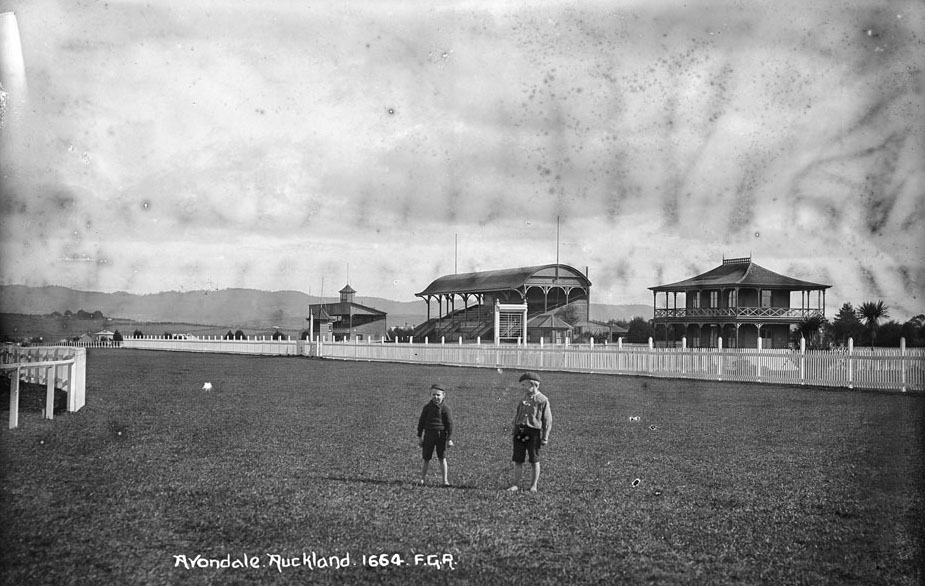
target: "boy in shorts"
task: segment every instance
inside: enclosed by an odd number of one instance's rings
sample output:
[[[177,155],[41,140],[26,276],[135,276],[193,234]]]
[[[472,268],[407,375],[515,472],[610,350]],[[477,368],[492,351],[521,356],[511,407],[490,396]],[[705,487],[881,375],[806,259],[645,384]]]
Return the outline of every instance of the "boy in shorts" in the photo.
[[[451,438],[453,427],[452,419],[449,407],[445,403],[445,391],[438,383],[431,386],[431,400],[423,407],[417,429],[418,441],[422,449],[423,465],[419,484],[425,484],[430,461],[435,450],[441,466],[444,486],[449,486],[448,475],[448,467],[445,452],[447,447],[454,446]]]
[[[552,423],[552,416],[548,398],[539,392],[540,378],[538,374],[531,372],[526,372],[518,379],[525,392],[517,406],[517,410],[512,423],[513,443],[514,481],[508,491],[518,491],[525,460],[529,459],[533,472],[530,492],[536,492],[540,471],[540,448],[547,445]]]

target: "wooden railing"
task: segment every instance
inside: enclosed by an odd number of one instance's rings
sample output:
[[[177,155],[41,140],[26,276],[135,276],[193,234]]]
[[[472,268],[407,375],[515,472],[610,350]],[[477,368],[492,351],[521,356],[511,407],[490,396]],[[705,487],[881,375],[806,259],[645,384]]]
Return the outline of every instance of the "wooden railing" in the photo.
[[[384,341],[274,340],[170,340],[154,339],[124,339],[123,348],[166,350],[186,352],[211,352],[291,356],[309,356],[336,359],[501,368],[510,368],[711,380],[790,384],[810,386],[925,391],[925,348],[905,348],[904,342],[899,348],[854,348],[852,341],[847,348],[837,350],[714,348],[655,348],[652,343],[642,345],[618,344],[476,344],[441,339],[435,343],[397,343]]]
[[[823,311],[819,309],[792,308],[756,307],[727,307],[723,308],[696,308],[654,309],[654,317],[658,319],[725,318],[748,319],[758,319],[763,318],[797,320],[815,316],[823,317]]]
[[[132,349],[167,350],[193,352],[204,352],[267,355],[283,356],[292,355],[308,355],[308,343],[303,340],[283,339],[274,339],[263,337],[238,340],[226,339],[220,337],[184,340],[157,338],[124,338],[121,348]]]
[[[437,364],[478,367],[527,369],[609,374],[621,374],[660,377],[806,385],[810,386],[925,391],[925,349],[888,348],[854,349],[852,344],[846,349],[825,351],[800,349],[794,350],[700,348],[656,348],[651,345],[635,346],[589,344],[579,345],[493,345],[446,343],[429,344],[411,343],[394,344],[346,342],[317,344],[316,355],[323,358]]]
[[[0,369],[10,372],[10,414],[9,425],[11,429],[18,427],[20,386],[21,381],[46,385],[46,401],[44,417],[48,419],[54,419],[54,392],[57,387],[67,392],[67,412],[76,412],[84,406],[86,393],[86,349],[71,347],[11,347],[0,348]]]

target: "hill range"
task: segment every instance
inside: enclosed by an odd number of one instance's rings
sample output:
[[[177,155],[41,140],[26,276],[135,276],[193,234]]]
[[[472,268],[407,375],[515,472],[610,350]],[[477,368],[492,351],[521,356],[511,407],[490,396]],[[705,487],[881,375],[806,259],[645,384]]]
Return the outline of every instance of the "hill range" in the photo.
[[[322,298],[295,291],[266,291],[250,289],[203,290],[179,292],[174,291],[140,295],[123,292],[109,293],[77,290],[59,286],[32,287],[21,285],[0,285],[0,314],[44,315],[82,310],[92,313],[98,310],[108,317],[127,322],[184,323],[247,329],[263,329],[277,327],[284,330],[299,331],[305,328],[309,305],[321,303]],[[388,326],[417,325],[427,318],[427,305],[421,300],[402,302],[376,297],[355,297],[357,303],[386,312]],[[591,316],[593,320],[606,321],[611,319],[628,321],[634,317],[651,318],[652,308],[646,305],[612,305],[591,303]],[[336,302],[339,298],[325,297],[324,302]]]

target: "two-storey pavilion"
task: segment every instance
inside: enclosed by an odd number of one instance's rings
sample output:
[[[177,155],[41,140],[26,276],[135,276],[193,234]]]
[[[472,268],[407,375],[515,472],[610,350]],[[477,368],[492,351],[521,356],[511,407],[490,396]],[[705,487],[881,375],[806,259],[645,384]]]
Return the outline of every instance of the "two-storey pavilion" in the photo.
[[[673,283],[649,288],[653,292],[654,324],[657,330],[664,331],[666,344],[675,342],[683,336],[691,347],[718,347],[720,337],[724,347],[756,348],[760,337],[762,348],[788,348],[790,341],[790,328],[813,316],[825,318],[825,292],[829,285],[806,281],[779,274],[760,266],[748,258],[724,259],[721,265],[697,276]]]

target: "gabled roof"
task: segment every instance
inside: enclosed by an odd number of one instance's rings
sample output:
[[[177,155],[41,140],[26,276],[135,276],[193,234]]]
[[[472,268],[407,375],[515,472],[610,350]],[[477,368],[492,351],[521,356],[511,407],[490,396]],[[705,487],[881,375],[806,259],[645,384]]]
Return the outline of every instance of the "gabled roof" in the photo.
[[[532,329],[570,330],[574,327],[553,314],[545,314],[529,319],[527,325],[528,331]]]
[[[699,289],[725,287],[758,287],[767,289],[804,290],[817,290],[830,288],[832,286],[797,279],[779,274],[764,268],[747,258],[725,259],[721,265],[711,270],[691,278],[674,283],[648,288],[653,291],[681,291],[691,289]]]
[[[527,285],[550,285],[570,283],[574,286],[590,287],[591,283],[585,275],[571,266],[560,264],[549,264],[534,266],[448,275],[442,276],[435,280],[424,290],[414,295],[421,297],[445,294],[466,294],[516,290]]]

